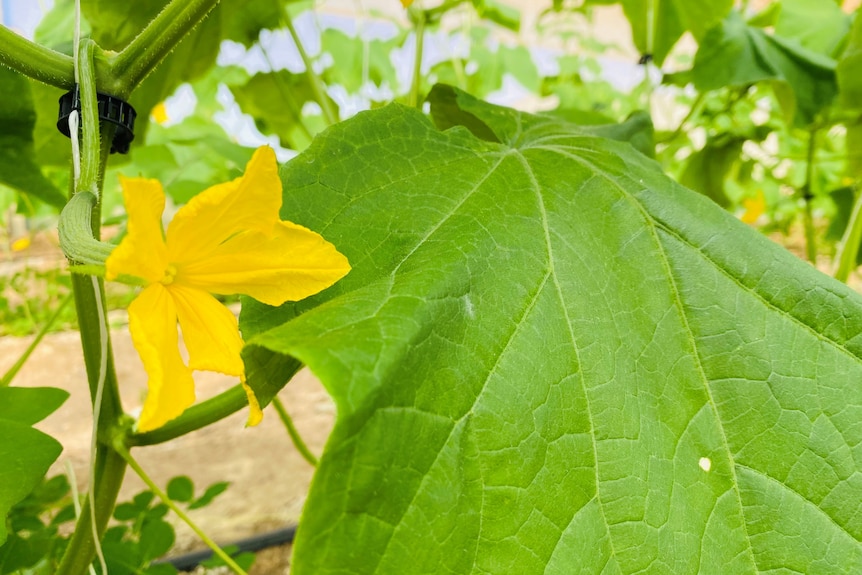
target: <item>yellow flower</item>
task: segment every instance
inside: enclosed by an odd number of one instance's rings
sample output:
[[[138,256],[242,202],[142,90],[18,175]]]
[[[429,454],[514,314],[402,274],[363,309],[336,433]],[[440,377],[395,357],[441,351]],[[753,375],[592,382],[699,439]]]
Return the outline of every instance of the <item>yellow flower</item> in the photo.
[[[408,8],[413,2],[415,0],[401,0],[402,5],[404,8]]]
[[[765,211],[766,207],[766,201],[762,190],[758,190],[757,194],[755,198],[747,198],[742,201],[744,211],[740,218],[743,222],[750,225],[754,225]]]
[[[151,115],[154,121],[161,125],[169,121],[169,116],[167,112],[167,107],[163,101],[154,106],[151,111]]]
[[[239,377],[248,395],[251,409],[248,424],[254,425],[263,417],[254,395],[246,384],[240,352],[242,345],[235,316],[210,294],[245,294],[272,306],[308,297],[335,283],[351,269],[346,258],[321,236],[301,226],[278,219],[283,195],[274,153],[268,146],[257,149],[241,178],[206,189],[179,209],[163,235],[161,221],[166,197],[157,179],[121,179],[128,218],[128,233],[106,261],[106,277],[110,280],[127,275],[141,279],[146,286],[128,308],[132,339],[147,372],[149,392],[138,423],[139,431],[153,430],[179,415],[195,401],[192,370],[208,370]],[[189,363],[185,364],[179,352],[177,322],[181,328]]]

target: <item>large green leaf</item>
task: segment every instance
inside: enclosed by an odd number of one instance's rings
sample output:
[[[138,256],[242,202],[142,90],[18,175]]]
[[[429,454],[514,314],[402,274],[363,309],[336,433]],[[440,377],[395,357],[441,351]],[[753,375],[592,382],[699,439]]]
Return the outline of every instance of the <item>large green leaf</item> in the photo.
[[[32,388],[0,387],[0,518],[0,545],[4,544],[8,533],[5,518],[13,506],[26,497],[41,480],[63,449],[54,438],[30,427],[57,409],[69,395],[66,391],[54,388]]]
[[[461,127],[439,132],[416,110],[394,105],[357,116],[330,129],[281,171],[285,187],[282,216],[320,232],[348,256],[354,269],[344,280],[312,299],[274,309],[246,302],[241,319],[248,348],[296,357],[310,366],[336,400],[338,418],[314,480],[296,543],[293,570],[297,575],[339,573],[649,573],[653,574],[840,573],[862,571],[862,299],[849,288],[817,272],[701,196],[676,184],[627,143],[572,132],[566,124],[555,134],[547,120],[489,105],[471,112],[494,131],[499,143],[479,139]]]
[[[0,66],[0,183],[11,187],[22,193],[32,196],[57,207],[62,207],[65,203],[65,197],[42,173],[34,147],[34,139],[33,132],[37,117],[29,82],[26,78],[14,71]]]
[[[777,97],[788,116],[792,116],[797,124],[804,125],[811,123],[819,111],[830,104],[836,95],[835,60],[804,48],[798,43],[765,32],[744,22],[737,12],[733,12],[723,22],[708,33],[696,54],[693,75],[694,85],[701,91],[713,90],[729,86],[743,86],[763,81],[774,81]]]

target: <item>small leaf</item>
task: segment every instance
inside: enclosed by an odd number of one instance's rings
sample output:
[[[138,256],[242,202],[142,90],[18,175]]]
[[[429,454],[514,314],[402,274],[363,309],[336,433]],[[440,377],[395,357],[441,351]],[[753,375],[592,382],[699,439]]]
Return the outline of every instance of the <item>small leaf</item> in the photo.
[[[32,425],[41,421],[59,408],[69,396],[68,392],[58,388],[42,387],[36,388],[6,387],[0,389],[0,420],[14,421],[26,425]],[[59,482],[61,479],[54,478]]]
[[[194,488],[192,480],[186,476],[178,476],[172,478],[167,485],[167,494],[170,499],[180,502],[187,502],[192,500],[194,496]]]
[[[147,563],[167,553],[175,543],[175,533],[173,527],[167,522],[160,520],[145,522],[141,530],[139,538],[139,553],[143,562]]]
[[[57,409],[68,396],[67,392],[54,388],[28,388],[0,387],[0,472],[0,518],[5,519],[12,507],[24,499],[43,479],[49,467],[61,453],[62,447],[55,439],[30,427]],[[6,520],[0,522],[0,546],[7,539]]]
[[[201,497],[192,502],[188,507],[191,510],[201,508],[208,505],[219,495],[226,491],[230,484],[229,482],[218,482],[209,486]]]

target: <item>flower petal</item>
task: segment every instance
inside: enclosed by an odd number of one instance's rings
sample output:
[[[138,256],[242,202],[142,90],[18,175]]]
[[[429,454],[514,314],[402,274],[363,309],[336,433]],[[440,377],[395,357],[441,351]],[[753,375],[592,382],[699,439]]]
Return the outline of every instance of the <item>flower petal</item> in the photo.
[[[282,198],[282,188],[274,151],[265,146],[257,149],[247,166],[243,176],[232,181],[211,187],[192,198],[186,205],[180,208],[169,225],[167,233],[167,243],[171,261],[178,264],[194,261],[206,257],[227,239],[245,230],[258,230],[266,232],[278,221]]]
[[[246,382],[244,376],[241,380],[242,387],[246,393],[249,403],[249,415],[246,424],[247,427],[257,426],[263,419],[263,414],[258,401],[252,389]]]
[[[189,354],[189,367],[194,370],[214,371],[239,377],[244,376],[244,366],[240,354],[243,343],[238,332],[238,323],[233,313],[209,294],[198,289],[172,284],[167,289],[173,298],[186,347]]]
[[[138,424],[138,430],[142,432],[158,428],[168,421],[180,415],[185,409],[193,404],[195,399],[194,384],[190,370],[183,362],[178,349],[177,316],[173,299],[161,283],[154,283],[143,290],[129,307],[129,325],[134,345],[140,356],[149,377],[148,382],[149,391]]]
[[[159,181],[151,179],[120,177],[126,209],[128,215],[127,234],[113,251],[106,261],[106,279],[113,280],[122,274],[141,278],[150,283],[159,281],[163,276],[167,263],[167,251],[161,228],[161,218],[165,203],[165,196]]]
[[[301,226],[289,222],[279,221],[269,234],[250,232],[238,235],[219,246],[217,250],[206,259],[189,263],[179,269],[176,282],[214,293],[248,295],[264,303],[275,306],[280,305],[286,301],[296,301],[314,294],[330,286],[347,274],[350,269],[347,259],[318,234]]]

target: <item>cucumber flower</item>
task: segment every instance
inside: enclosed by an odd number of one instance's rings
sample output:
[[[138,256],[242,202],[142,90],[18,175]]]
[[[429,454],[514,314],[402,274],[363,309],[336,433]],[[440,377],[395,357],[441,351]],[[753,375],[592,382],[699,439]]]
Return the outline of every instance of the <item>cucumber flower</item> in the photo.
[[[165,204],[164,190],[157,180],[138,178],[121,178],[128,220],[127,234],[106,260],[106,278],[111,280],[131,275],[145,286],[128,308],[131,337],[148,375],[148,394],[137,425],[140,432],[156,429],[177,416],[196,401],[192,370],[213,371],[240,378],[250,402],[249,426],[259,422],[263,415],[253,393],[246,383],[240,351],[243,345],[235,316],[211,294],[244,294],[271,306],[308,297],[332,285],[350,270],[347,259],[317,233],[279,218],[282,192],[274,151],[263,146],[254,153],[242,177],[204,190],[179,209],[163,234],[161,219]],[[187,364],[180,353],[177,323],[181,329],[188,356]]]

